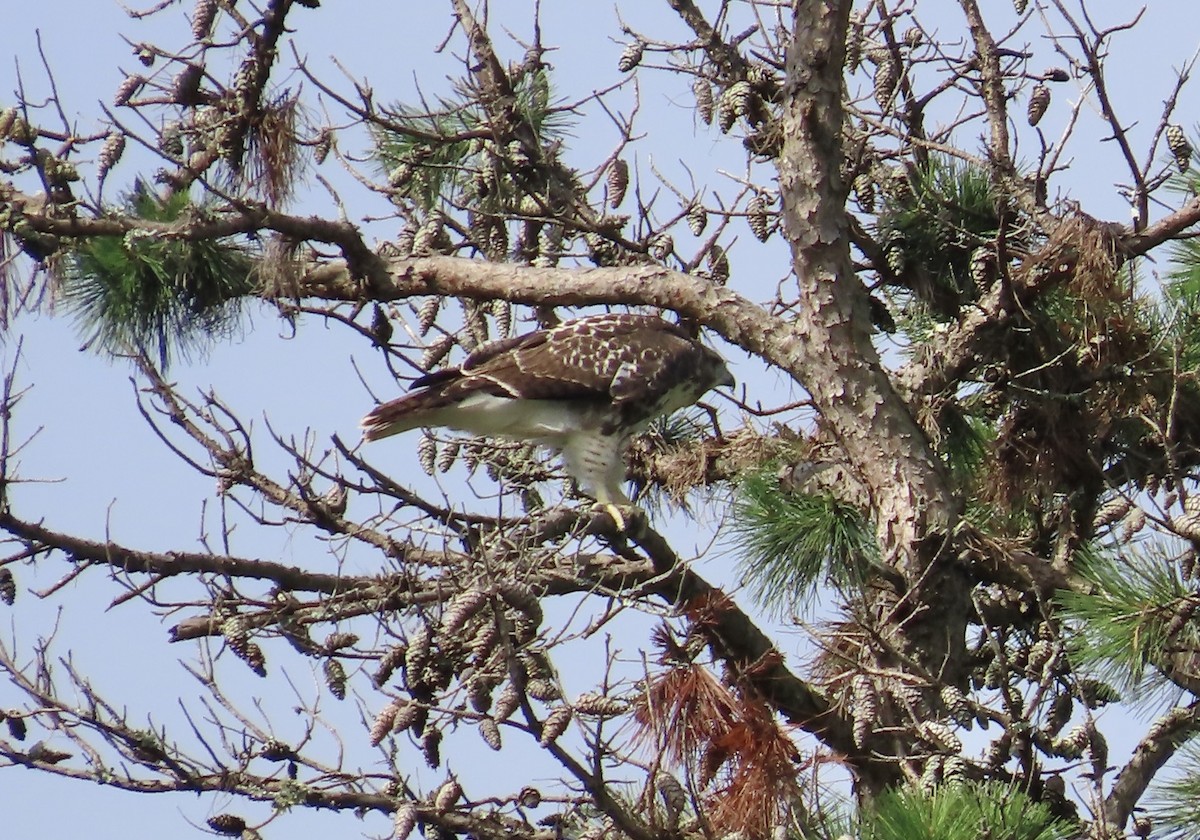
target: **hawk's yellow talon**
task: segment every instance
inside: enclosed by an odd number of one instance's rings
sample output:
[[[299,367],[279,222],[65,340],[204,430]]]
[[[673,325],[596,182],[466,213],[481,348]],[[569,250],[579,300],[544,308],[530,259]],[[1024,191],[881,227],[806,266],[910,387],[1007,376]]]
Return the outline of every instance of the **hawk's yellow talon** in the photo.
[[[603,511],[607,512],[612,519],[618,532],[623,533],[627,532],[627,524],[625,519],[618,506],[612,503],[605,503],[601,505]]]

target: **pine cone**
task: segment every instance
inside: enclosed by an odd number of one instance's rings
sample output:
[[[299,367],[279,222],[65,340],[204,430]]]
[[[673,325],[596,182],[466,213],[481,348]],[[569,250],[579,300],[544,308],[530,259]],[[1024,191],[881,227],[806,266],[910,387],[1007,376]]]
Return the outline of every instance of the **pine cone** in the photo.
[[[324,661],[323,670],[326,683],[331,693],[339,700],[345,699],[347,678],[342,664],[337,659],[329,658]]]
[[[1039,83],[1032,90],[1028,104],[1027,113],[1027,119],[1030,126],[1036,126],[1041,120],[1049,106],[1051,99],[1051,91],[1046,85]]]
[[[492,717],[498,721],[506,720],[516,709],[520,704],[521,697],[519,691],[512,685],[508,683],[496,699],[493,708]]]
[[[719,129],[723,133],[728,133],[732,128],[737,118],[737,114],[734,105],[734,100],[729,94],[730,89],[726,89],[719,98],[717,105],[717,120]]]
[[[638,66],[643,56],[644,46],[640,41],[636,41],[629,44],[623,49],[618,62],[618,70],[623,73],[629,72]]]
[[[246,828],[245,820],[233,814],[223,813],[209,818],[206,822],[211,829],[219,834],[226,836],[240,836]]]
[[[461,797],[463,792],[460,784],[455,779],[449,779],[439,788],[435,796],[434,805],[438,810],[443,812],[448,810],[456,804]]]
[[[183,140],[181,124],[177,121],[169,121],[163,128],[158,138],[158,146],[161,151],[172,159],[179,160],[184,154],[185,148]]]
[[[1147,518],[1145,512],[1139,507],[1134,507],[1124,518],[1122,522],[1122,539],[1126,541],[1130,540],[1146,526],[1147,522]]]
[[[672,236],[664,232],[659,232],[650,237],[647,241],[647,251],[652,258],[658,261],[663,261],[672,253],[674,245]]]
[[[561,698],[561,693],[556,685],[552,680],[545,678],[535,678],[529,680],[526,686],[526,690],[530,697],[545,702],[553,701]]]
[[[484,718],[479,721],[478,727],[481,737],[488,747],[495,751],[499,751],[502,746],[502,741],[499,727],[493,718]]]
[[[197,0],[191,18],[192,34],[197,41],[203,40],[209,36],[218,8],[216,0]]]
[[[139,75],[134,74],[126,77],[118,88],[114,96],[114,106],[123,106],[127,104],[132,97],[142,86],[145,82],[145,78]]]
[[[332,132],[328,129],[323,129],[317,139],[313,149],[314,162],[318,165],[323,164],[332,148]]]
[[[899,69],[889,53],[886,58],[882,58],[876,66],[874,77],[875,98],[881,109],[887,111],[891,109],[894,97],[899,80]]]
[[[499,633],[493,621],[487,621],[482,624],[475,637],[470,643],[471,655],[478,663],[486,663],[496,648],[499,638]]]
[[[0,140],[5,140],[9,139],[11,131],[19,119],[18,109],[14,107],[10,107],[0,111]]]
[[[769,213],[766,202],[761,195],[756,195],[747,203],[747,222],[753,234],[759,241],[764,242],[769,238],[771,231]]]
[[[969,729],[974,721],[974,715],[966,696],[956,686],[946,685],[941,689],[940,696],[943,705],[953,720],[960,725]]]
[[[11,737],[18,741],[24,741],[27,735],[27,725],[25,719],[10,713],[3,719]]]
[[[585,693],[578,696],[573,704],[574,709],[579,713],[598,717],[610,717],[622,715],[628,710],[628,704],[620,699],[593,693]]]
[[[629,183],[629,167],[627,162],[618,158],[612,162],[607,175],[607,184],[609,196],[609,205],[613,210],[617,209],[624,200]]]
[[[542,801],[542,796],[540,792],[537,788],[530,786],[524,786],[518,794],[517,803],[524,808],[533,809],[539,807]]]
[[[450,600],[442,617],[442,632],[450,638],[459,633],[469,620],[473,617],[488,603],[490,596],[486,591],[475,589],[469,589],[458,593]]]
[[[398,711],[400,710],[402,701],[394,700],[378,712],[369,731],[369,741],[372,746],[376,746],[392,731]]]
[[[411,803],[404,803],[397,808],[393,818],[393,829],[392,840],[406,840],[415,828],[417,821],[417,813],[415,805]]]
[[[878,711],[878,703],[874,687],[869,678],[860,674],[851,681],[851,704],[850,708],[853,719],[852,736],[856,745],[862,747],[866,744],[874,730],[874,726]]]
[[[513,306],[507,301],[499,299],[492,300],[491,311],[496,323],[496,332],[500,338],[506,338],[511,336],[512,330]]]
[[[710,247],[707,257],[708,268],[713,281],[723,285],[728,281],[731,271],[729,260],[724,248],[715,244]]]
[[[473,710],[481,714],[487,714],[492,707],[492,691],[495,686],[496,681],[483,674],[476,672],[468,683],[468,703]]]
[[[351,647],[359,641],[359,636],[353,633],[347,632],[334,632],[327,637],[323,644],[324,650],[329,653]]]
[[[279,762],[295,758],[295,752],[290,746],[283,742],[272,738],[265,742],[261,751],[260,756],[267,761]]]
[[[847,72],[852,73],[856,71],[861,61],[863,51],[865,19],[864,13],[856,12],[851,15],[846,40],[846,54],[845,65]]]
[[[437,442],[427,430],[422,430],[417,446],[418,463],[423,472],[430,476],[434,475],[437,465]]]
[[[871,213],[875,212],[877,195],[874,181],[869,173],[859,174],[854,180],[853,187],[860,207],[864,212]]]
[[[750,81],[742,80],[735,83],[728,88],[726,94],[730,100],[735,116],[740,117],[745,117],[751,114],[755,103],[756,96]]]
[[[108,135],[98,156],[98,177],[103,179],[111,169],[120,159],[125,149],[126,139],[122,133],[113,131]]]
[[[414,224],[410,222],[401,229],[396,238],[394,244],[398,255],[402,258],[407,258],[412,256],[415,244],[417,228]]]
[[[714,101],[711,86],[705,78],[697,77],[693,83],[693,91],[696,102],[697,111],[703,123],[708,126],[712,123],[714,111]]]
[[[9,606],[13,605],[17,591],[15,580],[13,573],[10,568],[4,567],[0,569],[0,601]]]
[[[410,728],[416,723],[421,716],[423,709],[417,702],[411,701],[397,701],[398,705],[395,717],[393,723],[392,731],[399,733]]]
[[[26,145],[31,144],[38,136],[37,131],[23,118],[15,107],[11,107],[0,113],[0,139],[6,139],[14,143]]]
[[[1122,496],[1118,496],[1103,504],[1098,510],[1093,518],[1092,529],[1097,531],[1123,518],[1132,507],[1132,501]]]
[[[237,656],[249,665],[258,676],[265,677],[266,673],[265,664],[265,658],[260,648],[250,640],[250,635],[245,620],[238,616],[232,616],[224,621],[221,627],[221,632],[229,649]]]
[[[664,805],[668,820],[668,827],[674,830],[678,828],[680,817],[687,805],[687,794],[682,785],[673,776],[661,771],[655,775],[655,785]]]
[[[547,716],[542,725],[542,730],[538,743],[544,747],[555,741],[565,731],[571,720],[572,712],[569,707],[562,706],[555,709]]]
[[[405,658],[405,669],[410,680],[418,676],[432,660],[432,633],[426,625],[422,624],[410,634],[408,641],[408,647]]]
[[[990,249],[985,246],[974,248],[971,254],[969,265],[969,275],[978,288],[983,288],[988,285],[992,272],[993,256]]]
[[[1181,172],[1186,172],[1190,166],[1191,158],[1193,154],[1193,148],[1181,126],[1172,124],[1167,126],[1165,134],[1167,145],[1171,153],[1175,157],[1177,165]]]
[[[426,348],[422,354],[421,363],[424,370],[430,370],[444,359],[448,354],[455,344],[455,338],[451,335],[444,335]]]
[[[421,747],[426,763],[430,768],[435,769],[440,766],[440,744],[442,740],[442,733],[435,728],[431,728],[423,734]]]

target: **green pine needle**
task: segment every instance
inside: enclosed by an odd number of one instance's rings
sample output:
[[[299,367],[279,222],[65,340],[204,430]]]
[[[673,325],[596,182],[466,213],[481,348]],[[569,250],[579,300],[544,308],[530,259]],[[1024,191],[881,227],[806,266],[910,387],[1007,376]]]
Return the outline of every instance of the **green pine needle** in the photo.
[[[207,348],[214,339],[230,334],[237,327],[243,298],[254,290],[252,262],[245,250],[225,240],[189,240],[164,237],[136,229],[121,236],[98,236],[79,241],[65,262],[63,297],[84,331],[87,344],[116,354],[136,349],[156,355],[164,367],[174,355],[186,356]],[[172,222],[185,213],[198,212],[184,192],[164,200],[143,190],[126,196],[124,210],[116,215],[156,222]]]
[[[969,413],[969,403],[953,405],[942,411],[937,419],[941,436],[937,447],[955,479],[964,484],[979,474],[979,469],[988,455],[995,437],[995,430],[987,421]]]
[[[1123,555],[1095,552],[1078,563],[1078,571],[1091,585],[1089,591],[1072,591],[1060,593],[1059,600],[1075,626],[1068,652],[1074,664],[1103,680],[1124,689],[1135,697],[1174,689],[1158,669],[1169,668],[1171,648],[1195,649],[1200,643],[1195,621],[1186,621],[1169,639],[1167,630],[1179,609],[1188,603],[1191,591],[1181,580],[1165,546],[1151,543],[1143,551],[1134,551],[1127,546]]]
[[[849,588],[862,584],[871,561],[879,555],[873,533],[859,511],[827,494],[808,494],[787,492],[770,472],[751,474],[741,484],[735,505],[732,529],[734,543],[741,557],[739,566],[742,578],[759,604],[776,615],[782,615],[809,600],[824,578],[836,585]]]
[[[699,440],[703,437],[709,427],[707,414],[701,409],[691,408],[656,418],[649,423],[645,432],[656,437],[661,447],[667,448]]]
[[[440,143],[430,143],[413,134],[373,128],[375,147],[374,155],[384,178],[390,178],[399,167],[408,167],[410,174],[405,184],[396,184],[424,210],[432,210],[443,196],[451,197],[455,194],[452,188],[459,185],[459,175],[466,166],[471,153],[471,143],[465,140]],[[441,115],[407,114],[399,107],[394,120],[422,134],[449,136],[476,130],[471,112],[465,110]]]
[[[1155,836],[1165,840],[1200,840],[1200,749],[1193,743],[1185,747],[1181,753],[1181,776],[1155,785],[1150,796],[1148,809],[1151,821],[1155,828]]]
[[[877,239],[890,248],[899,250],[907,267],[920,266],[931,286],[918,291],[919,296],[942,321],[957,306],[976,299],[983,290],[975,288],[970,275],[971,256],[975,248],[994,239],[1000,223],[997,201],[985,169],[937,155],[930,158],[927,166],[912,173],[911,192],[900,196],[886,194],[883,207],[878,217]]]
[[[1200,366],[1200,241],[1193,239],[1175,241],[1170,247],[1170,264],[1168,269],[1162,304],[1164,311],[1161,319],[1168,334],[1174,338],[1179,351],[1178,363],[1181,369],[1193,370]]]
[[[454,204],[466,203],[464,196],[470,188],[474,175],[495,166],[495,159],[480,151],[479,134],[488,130],[490,118],[478,99],[478,94],[465,83],[457,83],[456,99],[439,98],[436,111],[431,111],[423,104],[419,106],[393,105],[386,114],[393,125],[386,127],[373,126],[374,157],[381,173],[388,180],[401,169],[406,175],[393,185],[425,211],[433,210],[443,198]],[[514,90],[518,111],[534,132],[537,142],[543,144],[564,136],[567,123],[562,113],[550,108],[551,94],[548,72],[543,68],[519,78]],[[514,197],[493,195],[485,198],[469,196],[471,203],[480,210],[497,210],[497,201]]]
[[[938,787],[933,793],[911,788],[890,790],[878,797],[862,812],[860,837],[864,840],[974,840],[981,837],[990,840],[1060,840],[1071,836],[1072,826],[1054,818],[1046,804],[1034,801],[1018,789],[997,783],[975,785],[971,784]]]

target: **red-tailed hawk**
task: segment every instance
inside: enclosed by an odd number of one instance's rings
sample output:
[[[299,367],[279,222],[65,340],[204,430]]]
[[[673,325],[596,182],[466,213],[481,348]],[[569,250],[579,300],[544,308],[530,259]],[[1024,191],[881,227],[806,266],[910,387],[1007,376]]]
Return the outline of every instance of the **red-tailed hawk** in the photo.
[[[617,505],[631,503],[621,488],[625,478],[624,449],[632,435],[645,428],[652,419],[690,405],[711,388],[735,384],[720,355],[687,335],[681,328],[655,316],[617,313],[586,317],[554,327],[486,345],[470,354],[459,367],[432,372],[415,380],[412,392],[376,407],[362,421],[365,440],[374,440],[420,427],[445,427],[483,436],[500,436],[542,444],[561,451],[568,471],[583,490],[610,512],[619,528],[625,527]]]

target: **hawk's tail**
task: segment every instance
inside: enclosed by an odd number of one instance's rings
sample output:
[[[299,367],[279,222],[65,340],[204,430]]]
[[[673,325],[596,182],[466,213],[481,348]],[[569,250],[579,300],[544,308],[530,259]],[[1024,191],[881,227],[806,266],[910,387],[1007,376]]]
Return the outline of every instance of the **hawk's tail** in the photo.
[[[425,390],[411,393],[381,404],[372,409],[360,422],[364,440],[371,441],[405,432],[422,426],[435,425],[430,413],[445,406],[445,399],[436,391]]]

